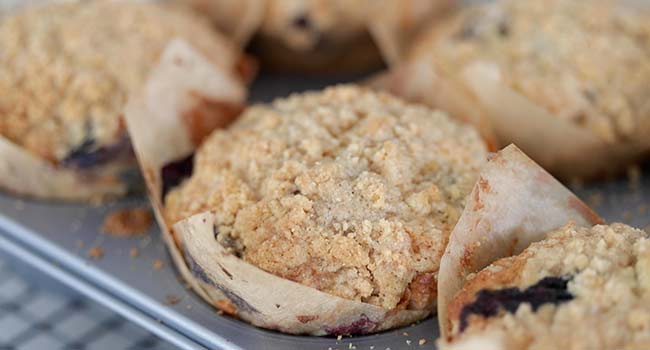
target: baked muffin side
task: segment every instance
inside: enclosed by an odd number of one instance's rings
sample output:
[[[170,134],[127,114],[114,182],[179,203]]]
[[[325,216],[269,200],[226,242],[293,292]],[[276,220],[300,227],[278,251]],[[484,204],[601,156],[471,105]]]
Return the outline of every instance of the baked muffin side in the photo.
[[[214,232],[220,242],[247,261],[271,273],[343,298],[370,303],[388,309],[432,309],[436,295],[436,273],[449,233],[462,211],[465,196],[470,192],[487,154],[482,140],[472,128],[451,120],[445,114],[414,105],[409,105],[393,97],[352,86],[338,86],[321,91],[294,95],[271,104],[250,107],[229,129],[216,131],[196,152],[193,176],[165,197],[165,214],[168,222],[173,223],[204,211],[214,211],[219,223]]]
[[[495,349],[547,349],[570,348],[607,349],[637,349],[650,342],[650,238],[648,233],[622,224],[598,225],[591,228],[578,227],[570,224],[548,234],[546,239],[533,244],[519,255],[499,260],[471,277],[447,308],[453,325],[452,342],[443,344],[451,350],[480,340],[485,347],[489,343]]]

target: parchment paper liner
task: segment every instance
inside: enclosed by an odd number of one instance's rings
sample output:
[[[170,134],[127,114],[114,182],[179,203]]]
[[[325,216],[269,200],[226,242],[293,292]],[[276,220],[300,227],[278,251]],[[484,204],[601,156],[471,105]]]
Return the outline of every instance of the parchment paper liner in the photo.
[[[189,2],[192,7],[214,20],[215,24],[220,31],[225,34],[242,47],[246,45],[261,24],[265,14],[266,6],[264,0],[173,0],[177,2],[185,3]]]
[[[438,284],[438,319],[442,338],[449,336],[451,323],[447,316],[447,304],[461,288],[468,274],[477,272],[498,259],[518,254],[533,242],[543,239],[546,233],[570,222],[590,227],[595,224],[602,223],[602,219],[570,191],[529,158],[514,145],[510,145],[495,155],[482,170],[478,181],[469,197],[465,208],[451,235],[440,265]]]
[[[492,129],[500,146],[514,143],[553,174],[565,179],[600,176],[620,171],[623,166],[637,160],[650,152],[650,136],[632,141],[607,142],[590,129],[578,125],[568,120],[554,116],[544,108],[507,85],[502,78],[502,73],[495,63],[487,61],[475,61],[468,64],[456,74],[441,69],[435,58],[435,42],[450,37],[462,24],[462,16],[454,16],[444,21],[437,22],[432,30],[424,34],[403,62],[392,69],[387,75],[376,81],[374,85],[407,99],[426,103],[434,107],[449,111],[455,117],[474,123],[488,140]],[[629,0],[624,2],[625,8],[633,7],[647,12],[648,2]],[[451,98],[440,91],[446,87],[454,92]]]
[[[368,29],[378,46],[386,63],[392,66],[401,61],[404,55],[412,45],[419,33],[426,29],[431,22],[436,21],[449,10],[462,1],[454,0],[434,0],[382,1],[372,0],[373,4],[372,12],[368,17]]]
[[[270,274],[228,253],[214,238],[214,214],[207,212],[193,216],[170,227],[163,214],[161,168],[192,153],[198,143],[192,141],[192,131],[184,116],[190,110],[197,107],[196,96],[219,100],[243,97],[243,89],[222,72],[216,71],[199,56],[184,46],[167,49],[159,67],[154,70],[141,95],[132,99],[127,108],[126,118],[133,145],[147,183],[151,201],[171,255],[181,274],[197,293],[209,303],[257,326],[292,333],[301,333],[318,335],[331,334],[367,333],[407,324],[425,317],[430,311],[403,311],[391,312],[369,304],[342,299]]]

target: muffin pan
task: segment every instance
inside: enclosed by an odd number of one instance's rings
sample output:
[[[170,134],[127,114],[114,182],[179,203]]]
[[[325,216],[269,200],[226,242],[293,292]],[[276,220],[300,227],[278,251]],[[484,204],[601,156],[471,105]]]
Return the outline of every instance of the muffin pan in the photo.
[[[436,318],[430,318],[418,324],[374,335],[344,338],[292,336],[256,328],[233,318],[216,314],[216,310],[186,288],[176,272],[159,236],[158,227],[152,227],[146,235],[131,237],[116,237],[102,233],[101,228],[105,215],[118,208],[148,205],[144,198],[132,198],[98,207],[79,205],[36,202],[2,194],[0,198],[0,248],[72,286],[183,349],[225,348],[230,349],[393,349],[434,349],[438,331]],[[650,163],[639,171],[632,171],[629,176],[615,180],[572,187],[574,191],[608,221],[620,221],[637,227],[650,229]],[[338,82],[334,78],[317,82],[307,79],[264,75],[256,82],[252,92],[253,101],[268,101],[277,96],[284,96],[291,92],[318,88]],[[104,256],[94,259],[89,257],[89,251],[99,247]],[[137,257],[131,256],[133,250],[137,250]]]

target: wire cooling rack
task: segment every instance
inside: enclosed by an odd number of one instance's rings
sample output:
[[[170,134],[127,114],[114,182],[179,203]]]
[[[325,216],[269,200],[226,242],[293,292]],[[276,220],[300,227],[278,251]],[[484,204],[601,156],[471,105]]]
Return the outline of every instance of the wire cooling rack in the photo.
[[[12,264],[8,256],[0,254],[0,350],[123,350],[157,349],[164,350],[175,348],[111,311],[63,286],[33,269]]]

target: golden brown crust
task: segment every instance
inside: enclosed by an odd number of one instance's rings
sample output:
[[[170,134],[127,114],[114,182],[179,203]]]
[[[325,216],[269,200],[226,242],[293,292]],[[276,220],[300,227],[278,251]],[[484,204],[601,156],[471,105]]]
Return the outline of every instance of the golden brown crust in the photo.
[[[462,308],[475,300],[476,294],[480,289],[496,289],[501,288],[506,285],[515,285],[526,262],[520,258],[509,257],[499,260],[476,275],[469,276],[467,281],[461,290],[457,293],[449,304],[448,309],[448,314],[450,319],[455,320],[459,319]],[[526,257],[526,252],[519,255],[521,257]]]

